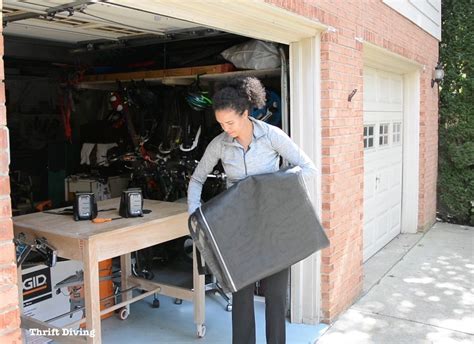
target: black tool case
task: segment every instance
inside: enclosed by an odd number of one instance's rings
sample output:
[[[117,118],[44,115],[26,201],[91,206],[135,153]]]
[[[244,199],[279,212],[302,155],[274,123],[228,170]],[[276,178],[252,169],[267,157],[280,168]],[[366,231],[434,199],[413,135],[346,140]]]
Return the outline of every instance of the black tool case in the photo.
[[[301,172],[290,172],[290,170],[284,170],[273,173],[249,176],[201,206],[189,217],[189,229],[197,248],[205,262],[226,292],[234,292],[250,284],[284,269],[329,245],[328,239],[324,232],[309,198]]]

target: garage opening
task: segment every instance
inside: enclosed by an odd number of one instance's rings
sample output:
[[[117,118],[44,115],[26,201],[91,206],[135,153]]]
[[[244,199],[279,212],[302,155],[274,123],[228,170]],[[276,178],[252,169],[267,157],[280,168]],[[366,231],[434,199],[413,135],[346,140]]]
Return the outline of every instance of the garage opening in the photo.
[[[10,170],[12,205],[14,217],[56,208],[70,209],[77,192],[92,193],[99,203],[118,197],[128,188],[140,188],[145,199],[179,203],[185,200],[188,179],[207,145],[220,131],[208,102],[219,83],[231,77],[249,75],[258,77],[267,88],[267,103],[263,109],[255,109],[252,116],[289,131],[287,112],[288,76],[286,69],[289,53],[288,45],[265,42],[139,9],[99,2],[82,1],[60,6],[51,1],[21,2],[4,1],[3,13],[5,44],[5,72],[7,119],[10,135],[11,159]],[[53,325],[60,326],[83,317],[84,297],[81,293],[81,262],[60,259],[54,268],[50,249],[25,255],[22,270],[24,282],[33,276],[48,275],[49,287],[36,292],[23,291],[24,312],[40,320],[52,320]],[[131,254],[132,274],[151,281],[158,280],[185,288],[192,288],[192,242],[184,236]],[[120,298],[113,297],[120,280],[116,278],[119,262],[111,259],[103,262],[99,269],[104,281],[100,284],[101,307],[121,302]],[[221,166],[217,166],[205,185],[203,200],[209,199],[224,189],[225,179]],[[244,55],[245,49],[258,49],[267,57],[240,61],[234,57]],[[17,237],[18,247],[26,247],[30,242],[28,237]],[[217,286],[211,275],[205,277],[208,290]],[[228,300],[221,300],[223,308],[231,309]],[[159,298],[154,299],[152,306],[159,307]],[[255,293],[257,298],[262,294],[257,285]],[[174,302],[181,303],[179,294]],[[67,317],[57,317],[71,311]],[[128,314],[120,312],[122,319]]]

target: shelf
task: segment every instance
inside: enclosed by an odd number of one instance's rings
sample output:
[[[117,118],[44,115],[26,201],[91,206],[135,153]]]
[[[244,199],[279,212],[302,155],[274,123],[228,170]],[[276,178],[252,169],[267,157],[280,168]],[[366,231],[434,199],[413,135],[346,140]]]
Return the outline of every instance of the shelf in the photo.
[[[220,80],[235,76],[243,76],[250,75],[262,78],[280,76],[280,69],[246,70],[235,71],[233,65],[229,64],[216,65],[192,67],[145,71],[95,75],[91,75],[85,76],[82,82],[78,84],[78,87],[88,89],[116,90],[116,81],[119,80],[126,84],[127,82],[144,80],[149,83],[154,84],[181,85],[190,85],[196,78],[198,74],[202,83],[206,82]]]

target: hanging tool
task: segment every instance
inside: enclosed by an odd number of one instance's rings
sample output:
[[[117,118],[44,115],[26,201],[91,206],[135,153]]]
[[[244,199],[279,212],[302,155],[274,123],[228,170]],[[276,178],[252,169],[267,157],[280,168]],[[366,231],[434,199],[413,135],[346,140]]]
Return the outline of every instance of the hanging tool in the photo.
[[[63,123],[64,129],[64,133],[66,140],[72,143],[72,136],[71,117],[71,113],[74,112],[74,106],[72,92],[72,87],[68,84],[62,91],[60,95],[59,101],[61,117]]]

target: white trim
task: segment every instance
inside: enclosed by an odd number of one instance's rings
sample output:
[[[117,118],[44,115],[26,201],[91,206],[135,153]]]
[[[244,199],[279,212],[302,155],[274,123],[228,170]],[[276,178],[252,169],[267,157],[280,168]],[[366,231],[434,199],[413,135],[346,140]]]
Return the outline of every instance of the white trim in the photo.
[[[420,105],[420,72],[417,70],[404,75],[404,115],[402,135],[403,148],[402,197],[402,208],[401,233],[416,233],[418,228],[419,196],[419,149]]]
[[[363,42],[364,48],[363,57],[364,61],[364,65],[383,70],[395,73],[402,74],[410,73],[416,70],[423,69],[423,65],[417,62],[395,53],[373,44],[369,42]]]
[[[290,132],[292,138],[309,156],[315,163],[317,170],[317,177],[313,180],[307,180],[308,191],[319,218],[321,213],[321,151],[320,86],[320,35],[290,44],[290,97],[291,101]],[[291,272],[291,322],[314,324],[319,323],[320,317],[321,294],[320,283],[320,272],[321,260],[319,252],[292,266]]]
[[[419,135],[420,117],[420,72],[423,68],[423,65],[369,43],[364,43],[364,66],[385,70],[403,75],[403,122],[402,139],[403,145],[402,198],[401,233],[417,233],[418,215],[419,210],[418,206],[419,194],[419,147],[420,139]]]

